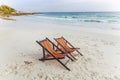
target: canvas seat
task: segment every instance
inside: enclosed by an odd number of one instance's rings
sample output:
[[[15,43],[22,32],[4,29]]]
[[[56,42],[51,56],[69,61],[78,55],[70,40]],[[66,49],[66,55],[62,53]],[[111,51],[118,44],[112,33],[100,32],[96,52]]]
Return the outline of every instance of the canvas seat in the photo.
[[[43,57],[40,59],[38,59],[42,61],[49,60],[56,60],[68,70],[70,71],[70,69],[61,61],[59,60],[61,59],[65,59],[63,58],[67,57],[71,60],[73,61],[73,60],[69,55],[68,57],[68,53],[63,52],[62,50],[57,47],[54,43],[47,38],[46,39],[39,41],[35,41],[42,47],[43,51]],[[56,50],[56,49],[60,51],[59,52],[57,51]],[[47,50],[47,55],[46,53]],[[51,57],[52,57],[52,58],[51,59]]]
[[[64,51],[70,53],[71,53],[75,51],[76,51],[82,56],[84,55],[78,51],[80,48],[76,48],[69,42],[63,37],[59,37],[61,38],[54,38],[57,43],[59,48]]]

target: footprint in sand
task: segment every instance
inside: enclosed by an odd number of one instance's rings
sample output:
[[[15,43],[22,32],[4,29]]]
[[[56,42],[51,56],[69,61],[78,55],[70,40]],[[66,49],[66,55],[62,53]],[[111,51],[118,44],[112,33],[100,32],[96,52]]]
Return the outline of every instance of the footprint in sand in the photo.
[[[109,41],[101,40],[101,42],[105,45],[110,45],[115,46],[115,43],[111,41]]]
[[[91,75],[90,73],[91,77],[99,75],[97,72],[95,72],[91,71]]]
[[[108,80],[115,80],[111,78],[112,77],[103,76],[103,79]]]
[[[42,75],[38,73],[37,76],[40,78],[42,78]]]
[[[120,80],[120,76],[119,78],[116,76],[114,76],[114,80]]]
[[[10,67],[7,63],[6,69],[4,71],[3,70],[1,74],[3,75],[7,75],[11,73],[15,72],[16,75],[18,73],[14,71],[18,68],[15,66],[10,65]]]
[[[93,44],[94,47],[98,47],[98,45],[97,44]]]
[[[85,61],[87,62],[91,62],[93,60],[90,58],[86,58]]]

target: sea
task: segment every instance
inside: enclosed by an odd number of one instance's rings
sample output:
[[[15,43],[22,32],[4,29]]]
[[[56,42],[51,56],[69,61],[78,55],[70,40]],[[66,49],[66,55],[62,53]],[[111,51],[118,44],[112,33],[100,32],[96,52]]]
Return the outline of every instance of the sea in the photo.
[[[94,28],[102,29],[107,30],[105,29],[116,30],[120,30],[120,12],[44,12],[41,14],[30,15],[11,17],[14,19],[16,19],[16,21],[23,21],[27,23],[35,23],[40,24],[38,23],[42,24],[40,23],[54,24],[66,25],[70,26],[69,25],[71,26],[72,25],[73,27]],[[15,24],[15,21],[14,22]]]

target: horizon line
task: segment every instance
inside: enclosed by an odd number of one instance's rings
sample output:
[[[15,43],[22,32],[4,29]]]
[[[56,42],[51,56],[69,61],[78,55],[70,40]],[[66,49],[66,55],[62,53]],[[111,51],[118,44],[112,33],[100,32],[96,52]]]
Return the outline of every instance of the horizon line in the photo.
[[[50,11],[53,12],[120,12],[120,11]],[[51,12],[49,11],[43,11],[44,12]],[[41,11],[41,12],[42,12],[42,11]]]

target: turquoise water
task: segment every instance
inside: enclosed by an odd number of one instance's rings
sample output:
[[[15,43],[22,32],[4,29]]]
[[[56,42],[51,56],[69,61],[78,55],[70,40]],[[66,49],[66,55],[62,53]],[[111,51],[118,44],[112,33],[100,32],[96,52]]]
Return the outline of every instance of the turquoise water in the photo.
[[[42,24],[40,23],[55,24],[70,25],[79,27],[94,28],[105,29],[109,29],[120,30],[120,12],[46,12],[42,14],[38,14],[26,16],[27,15],[23,16],[17,16],[12,18],[16,19],[16,23],[18,20],[21,24],[22,22],[26,23],[31,24],[29,23],[34,23],[38,25]],[[15,20],[14,23],[15,25]]]
[[[82,22],[89,23],[89,22],[96,23],[120,23],[120,12],[50,12],[42,14],[34,15],[40,18],[45,19],[52,21],[63,23],[66,22],[64,23],[68,22],[66,23],[78,24]]]

